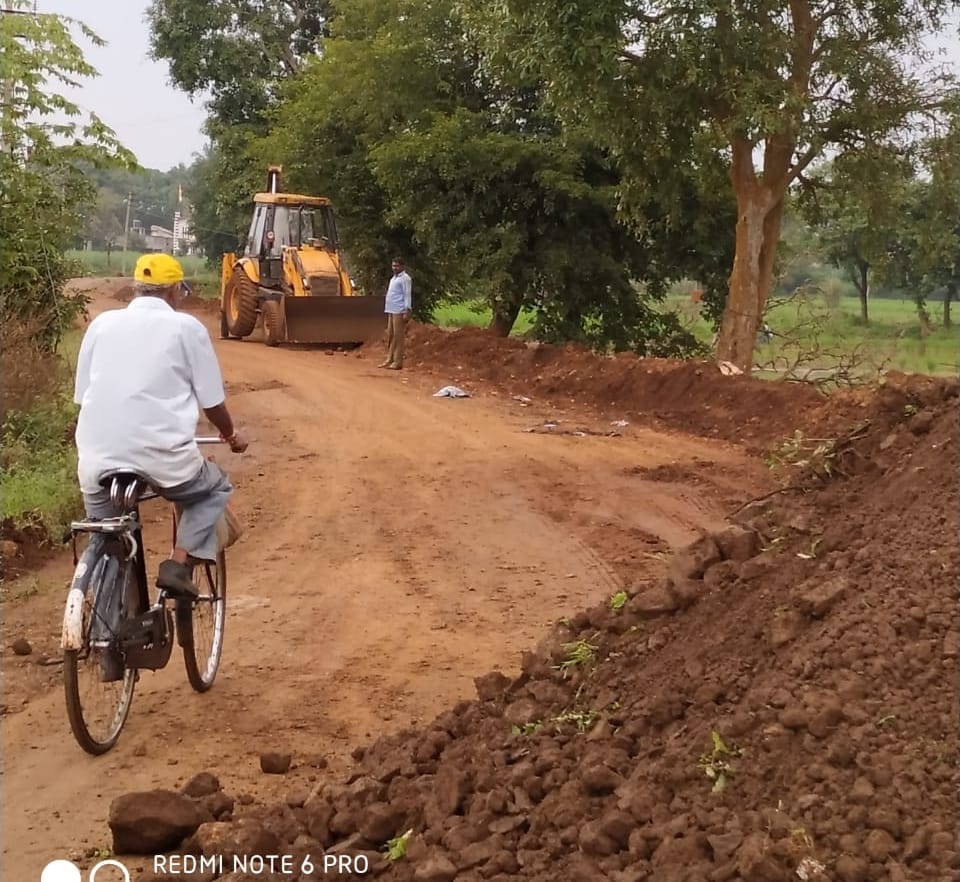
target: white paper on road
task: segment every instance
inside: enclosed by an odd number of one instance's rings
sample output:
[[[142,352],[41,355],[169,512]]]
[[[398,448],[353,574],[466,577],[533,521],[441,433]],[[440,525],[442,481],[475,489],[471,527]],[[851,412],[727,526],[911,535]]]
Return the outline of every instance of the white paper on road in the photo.
[[[434,393],[433,397],[441,397],[464,398],[469,397],[469,393],[455,386],[446,386]]]

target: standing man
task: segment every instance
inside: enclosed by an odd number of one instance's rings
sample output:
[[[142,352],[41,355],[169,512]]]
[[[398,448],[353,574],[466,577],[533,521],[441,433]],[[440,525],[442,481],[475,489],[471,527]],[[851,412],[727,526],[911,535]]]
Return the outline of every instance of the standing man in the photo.
[[[399,371],[403,364],[406,325],[410,317],[412,306],[412,279],[405,271],[402,259],[396,256],[392,262],[393,275],[388,286],[385,303],[385,312],[388,318],[387,331],[388,335],[386,360],[378,366]]]

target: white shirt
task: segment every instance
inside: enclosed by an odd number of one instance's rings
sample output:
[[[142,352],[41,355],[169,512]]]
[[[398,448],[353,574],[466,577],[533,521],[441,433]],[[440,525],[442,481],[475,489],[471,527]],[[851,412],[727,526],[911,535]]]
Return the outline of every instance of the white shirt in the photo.
[[[108,470],[130,468],[149,475],[160,487],[173,487],[193,479],[204,463],[194,439],[200,411],[224,403],[225,395],[221,373],[209,334],[198,318],[175,310],[158,297],[136,297],[125,309],[103,312],[90,323],[78,355],[74,400],[81,408],[75,435],[79,455],[78,476],[82,492],[91,493],[100,491],[99,477]]]
[[[412,309],[412,279],[404,270],[393,275],[389,284],[385,300],[385,313],[399,314]]]

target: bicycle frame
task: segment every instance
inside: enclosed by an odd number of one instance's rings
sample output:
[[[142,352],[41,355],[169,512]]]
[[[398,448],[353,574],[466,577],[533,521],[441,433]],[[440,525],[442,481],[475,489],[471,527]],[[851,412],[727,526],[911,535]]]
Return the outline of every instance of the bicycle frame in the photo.
[[[107,547],[111,538],[117,539],[125,545],[123,561],[132,566],[137,588],[137,608],[135,615],[140,618],[151,611],[143,538],[143,528],[139,509],[140,503],[160,497],[156,491],[139,479],[124,483],[115,477],[111,482],[110,497],[116,509],[124,512],[119,516],[97,520],[85,519],[71,523],[71,531],[74,544],[74,576],[70,586],[63,622],[61,638],[61,649],[78,651],[84,648],[83,617],[84,601],[98,562],[107,552]],[[140,650],[132,649],[127,653],[137,657],[128,659],[129,666],[156,669],[166,664],[172,650],[172,640],[160,640],[155,649]],[[157,625],[166,625],[167,636],[172,632],[172,615],[167,621],[166,596],[161,592],[158,604],[164,612]],[[91,534],[91,539],[82,555],[78,557],[76,550],[76,536],[81,533]],[[200,437],[195,440],[200,444],[223,443],[219,437]],[[176,529],[176,512],[174,507],[174,534]]]

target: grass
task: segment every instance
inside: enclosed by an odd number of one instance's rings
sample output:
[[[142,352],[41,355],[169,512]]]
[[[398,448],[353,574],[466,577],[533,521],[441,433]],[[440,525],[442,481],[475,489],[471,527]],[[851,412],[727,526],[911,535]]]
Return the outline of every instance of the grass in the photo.
[[[837,363],[840,353],[849,355],[859,348],[873,369],[881,367],[912,373],[939,375],[956,375],[960,366],[960,338],[957,327],[945,328],[939,325],[941,304],[929,304],[934,326],[929,336],[922,337],[915,305],[910,299],[876,298],[869,303],[870,324],[862,323],[858,298],[843,295],[832,306],[819,294],[779,303],[769,310],[766,318],[776,335],[771,343],[757,346],[756,363],[775,361],[792,363],[801,349],[809,350],[816,346],[822,354],[810,366],[830,366]],[[675,294],[668,298],[665,308],[675,311],[695,335],[705,343],[710,343],[714,329],[699,315],[699,310],[685,295]]]
[[[487,327],[492,319],[492,311],[489,307],[479,303],[461,302],[448,302],[439,304],[433,311],[433,322],[441,327]],[[519,316],[512,330],[512,335],[522,336],[530,330],[533,324],[534,316],[533,311],[523,311]]]
[[[86,275],[93,276],[117,276],[132,275],[134,265],[143,252],[128,251],[125,257],[119,249],[108,255],[106,251],[84,250],[67,251],[67,257],[77,261],[82,265]],[[211,269],[205,258],[198,256],[182,256],[177,258],[183,267],[186,277],[193,282],[208,283],[212,281],[216,284],[219,280],[219,273]]]
[[[50,539],[58,539],[82,508],[76,473],[76,452],[69,441],[76,410],[70,395],[65,392],[25,413],[9,413],[3,426],[2,501],[2,518],[9,518],[18,527],[32,525],[41,527]]]
[[[910,299],[875,298],[870,301],[870,324],[862,324],[858,298],[840,295],[831,306],[821,294],[775,304],[766,316],[776,335],[772,343],[757,347],[757,362],[794,363],[800,350],[819,349],[822,354],[807,366],[828,367],[836,364],[841,354],[848,356],[858,348],[871,369],[883,367],[907,372],[937,375],[956,375],[960,369],[960,338],[957,327],[944,329],[939,323],[941,303],[930,303],[929,308],[934,325],[930,334],[922,338],[915,305]],[[449,302],[438,304],[433,313],[433,323],[446,328],[487,327],[492,317],[492,310],[480,303]],[[713,327],[700,315],[699,307],[691,302],[687,293],[673,293],[665,300],[663,309],[675,312],[698,339],[709,345],[714,335]],[[534,318],[533,312],[522,312],[511,332],[521,337],[530,331]],[[955,310],[960,322],[960,303]]]
[[[52,540],[59,540],[72,520],[83,510],[76,472],[76,452],[71,441],[76,409],[72,401],[72,377],[82,335],[81,330],[73,330],[63,337],[58,356],[69,368],[62,388],[54,395],[38,400],[25,412],[12,411],[6,414],[2,430],[2,459],[0,463],[0,479],[2,483],[1,518],[11,520],[16,527],[39,526]]]

